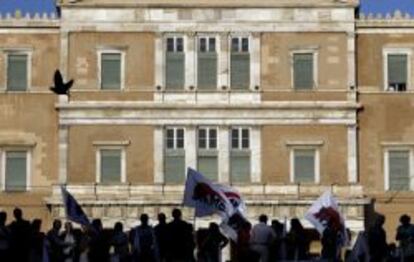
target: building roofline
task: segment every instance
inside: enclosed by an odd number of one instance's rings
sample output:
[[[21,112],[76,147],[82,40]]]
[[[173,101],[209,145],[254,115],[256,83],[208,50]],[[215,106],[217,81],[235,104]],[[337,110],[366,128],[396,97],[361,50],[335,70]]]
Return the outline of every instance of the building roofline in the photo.
[[[399,10],[397,10],[393,13],[388,13],[384,15],[380,13],[376,14],[371,13],[367,14],[361,13],[356,21],[356,25],[357,29],[387,29],[410,28],[414,28],[414,17],[407,13],[403,13]]]

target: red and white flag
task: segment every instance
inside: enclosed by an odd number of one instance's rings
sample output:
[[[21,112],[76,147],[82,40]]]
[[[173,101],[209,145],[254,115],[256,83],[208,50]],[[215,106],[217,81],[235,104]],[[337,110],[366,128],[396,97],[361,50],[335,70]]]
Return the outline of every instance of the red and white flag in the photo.
[[[341,246],[348,242],[347,238],[345,223],[343,217],[340,212],[336,199],[331,192],[332,191],[327,191],[318,198],[313,204],[310,208],[305,215],[305,217],[318,231],[322,235],[329,222],[330,222],[334,230],[338,231],[341,235]]]
[[[235,209],[229,199],[224,193],[221,189],[221,186],[214,184],[202,175],[202,174],[191,168],[188,168],[184,196],[183,205],[195,208],[195,217],[201,217],[208,216],[213,214],[217,214],[224,219],[230,217],[235,213]]]

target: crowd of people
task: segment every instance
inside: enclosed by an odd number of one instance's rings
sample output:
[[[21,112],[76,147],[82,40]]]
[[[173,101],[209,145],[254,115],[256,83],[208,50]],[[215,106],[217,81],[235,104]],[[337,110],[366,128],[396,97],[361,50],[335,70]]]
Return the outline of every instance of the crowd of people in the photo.
[[[215,262],[221,261],[221,250],[231,242],[232,261],[247,262],[259,261],[263,262],[274,261],[303,261],[317,258],[323,261],[342,261],[338,243],[340,235],[328,225],[321,237],[322,250],[320,255],[312,255],[309,250],[310,244],[313,239],[302,225],[299,219],[294,218],[290,222],[290,230],[286,233],[286,225],[274,219],[269,226],[267,215],[261,215],[257,224],[253,225],[248,222],[243,223],[239,229],[236,242],[230,241],[221,232],[219,226],[211,222],[208,229],[200,229],[195,233],[192,224],[184,221],[180,210],[175,208],[172,212],[172,218],[169,223],[164,213],[158,214],[158,222],[156,226],[149,225],[149,216],[143,213],[140,217],[140,225],[132,228],[129,232],[124,231],[122,222],[117,222],[111,230],[104,229],[100,219],[93,220],[89,226],[84,226],[79,229],[74,229],[71,222],[67,222],[62,226],[61,220],[54,220],[52,227],[46,234],[41,231],[42,220],[35,219],[31,222],[25,220],[21,209],[17,208],[13,212],[14,220],[7,225],[7,212],[0,212],[0,261],[38,262],[80,262],[84,261],[97,262],[127,262],[144,261],[153,262],[186,261]],[[349,252],[345,256],[345,261],[402,261],[414,261],[414,226],[407,215],[401,216],[396,238],[399,243],[399,249],[393,244],[388,245],[386,241],[386,233],[383,227],[385,220],[385,216],[379,215],[374,224],[366,232],[362,233],[366,241],[366,252],[358,252],[356,257],[351,257]]]

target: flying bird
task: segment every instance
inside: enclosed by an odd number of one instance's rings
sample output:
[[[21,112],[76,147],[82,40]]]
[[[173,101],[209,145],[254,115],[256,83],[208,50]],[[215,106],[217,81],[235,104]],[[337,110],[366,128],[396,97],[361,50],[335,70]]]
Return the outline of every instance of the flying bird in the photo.
[[[63,82],[63,78],[60,71],[58,70],[56,70],[54,76],[54,86],[49,89],[58,95],[69,95],[69,91],[72,86],[74,82],[74,80],[73,79],[69,81],[66,83]]]

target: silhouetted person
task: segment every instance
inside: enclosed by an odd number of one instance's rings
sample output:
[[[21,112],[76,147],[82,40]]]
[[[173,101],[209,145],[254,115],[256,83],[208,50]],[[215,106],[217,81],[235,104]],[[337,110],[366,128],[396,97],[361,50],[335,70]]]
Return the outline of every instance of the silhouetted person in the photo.
[[[63,253],[64,262],[74,262],[76,259],[77,255],[76,250],[78,242],[78,236],[76,235],[71,222],[66,222],[65,225],[65,229],[61,235],[61,239],[62,239],[64,244]]]
[[[289,232],[287,235],[287,239],[288,247],[287,245],[288,253],[288,259],[295,260],[295,259],[299,260],[303,260],[307,259],[308,247],[308,243],[303,226],[297,218],[292,218],[290,224],[291,222],[291,227]]]
[[[43,260],[44,243],[45,239],[45,234],[41,231],[41,227],[42,221],[39,219],[34,219],[32,222],[31,226],[32,230],[31,235],[31,245],[30,258],[30,262],[42,262]]]
[[[274,231],[271,227],[266,224],[268,219],[266,215],[263,214],[259,216],[259,223],[254,226],[252,230],[250,239],[251,249],[256,252],[260,255],[260,262],[269,262],[269,249],[275,237]]]
[[[47,235],[47,239],[49,244],[49,257],[50,261],[54,261],[59,262],[63,261],[63,249],[65,246],[65,244],[61,237],[60,231],[62,226],[62,222],[58,219],[55,219],[53,222],[52,229],[48,231]]]
[[[129,248],[128,237],[126,233],[124,233],[123,229],[123,225],[121,222],[117,222],[114,226],[113,234],[112,238],[110,242],[111,246],[113,246],[114,250],[114,257],[115,261],[122,262],[128,262],[129,260]]]
[[[2,211],[1,213],[0,211],[0,261],[7,261],[9,260],[9,256],[10,246],[11,236],[9,228],[6,225],[7,217],[7,213]]]
[[[13,212],[15,219],[9,226],[11,234],[11,254],[10,254],[14,261],[19,261],[23,262],[28,261],[29,257],[30,249],[30,241],[31,225],[29,221],[23,219],[23,214],[21,209],[15,208]]]
[[[193,253],[195,245],[194,241],[193,230],[193,226],[189,223],[182,220],[182,215],[181,210],[177,209],[173,209],[172,214],[173,219],[168,225],[168,244],[167,261],[194,261],[194,257]]]
[[[154,261],[158,258],[156,242],[155,234],[153,228],[148,224],[149,218],[147,214],[142,214],[140,217],[141,224],[132,230],[130,234],[130,239],[132,250],[133,261],[147,261],[149,262]]]
[[[106,238],[103,230],[102,221],[99,219],[94,219],[92,222],[92,228],[90,231],[89,254],[88,253],[89,262],[105,262],[109,261],[109,244]]]
[[[221,249],[225,247],[228,243],[228,239],[220,232],[219,226],[215,223],[210,223],[206,238],[205,238],[200,247],[201,261],[210,262],[220,262],[221,260]]]
[[[375,262],[379,262],[384,261],[387,257],[387,252],[388,246],[386,240],[386,233],[384,229],[383,230],[383,226],[385,222],[385,217],[382,215],[378,215],[373,226],[368,230],[368,244],[370,256],[370,261]]]
[[[252,226],[250,222],[246,221],[246,222],[242,224],[240,229],[237,233],[237,241],[235,244],[235,253],[236,261],[241,262],[255,262],[259,260],[259,255],[255,252],[251,250],[250,245],[251,232]]]
[[[166,215],[163,213],[159,213],[158,216],[158,224],[154,228],[156,239],[157,245],[158,247],[159,259],[161,262],[165,261],[167,252],[168,242],[168,227],[166,221]]]
[[[270,261],[277,261],[284,260],[286,259],[285,240],[286,235],[285,233],[284,224],[281,223],[277,220],[272,220],[271,227],[274,233],[275,237],[272,244],[271,243],[270,254]]]
[[[334,262],[339,261],[338,258],[338,253],[339,255],[338,248],[339,232],[333,227],[331,222],[329,220],[328,223],[326,227],[323,232],[321,241],[322,247],[321,255],[322,259],[324,259],[330,262]]]
[[[400,221],[401,225],[397,228],[397,231],[396,240],[399,241],[399,247],[400,247],[402,251],[402,255],[404,256],[404,261],[414,261],[414,228],[412,224],[411,223],[411,218],[407,215],[405,214],[400,217]]]

